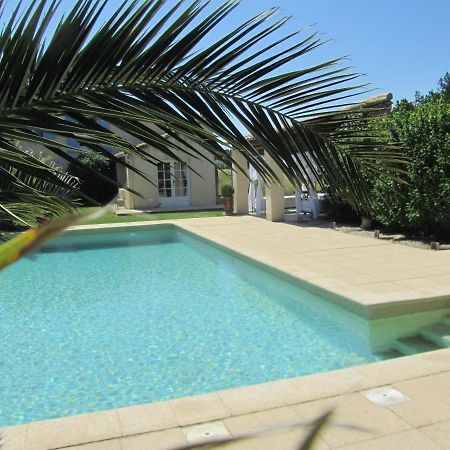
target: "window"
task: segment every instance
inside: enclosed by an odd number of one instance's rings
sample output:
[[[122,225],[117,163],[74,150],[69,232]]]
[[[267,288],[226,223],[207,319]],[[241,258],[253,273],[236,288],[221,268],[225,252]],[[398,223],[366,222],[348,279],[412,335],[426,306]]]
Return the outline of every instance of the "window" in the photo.
[[[171,171],[170,173],[171,167],[171,163],[158,163],[158,184],[159,196],[164,198],[168,197],[172,197],[172,190]]]
[[[188,192],[187,186],[188,182],[187,175],[187,167],[185,163],[175,162],[174,165],[174,179],[175,197],[183,197],[187,196]]]
[[[158,177],[158,189],[160,198],[184,197],[188,197],[188,171],[187,164],[182,162],[165,162],[163,163],[159,163],[157,167]]]

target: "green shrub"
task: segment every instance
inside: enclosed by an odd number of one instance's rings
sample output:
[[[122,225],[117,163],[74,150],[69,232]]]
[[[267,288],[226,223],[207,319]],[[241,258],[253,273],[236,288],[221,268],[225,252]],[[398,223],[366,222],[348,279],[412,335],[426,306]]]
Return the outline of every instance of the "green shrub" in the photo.
[[[117,193],[117,186],[105,180],[95,176],[90,172],[86,170],[74,163],[69,163],[68,172],[72,175],[76,176],[80,181],[80,191],[87,196],[101,204],[108,203]],[[101,174],[113,180],[116,180],[116,166],[109,158],[99,153],[92,151],[82,151],[78,159],[79,162]],[[92,202],[84,201],[85,205],[93,204]]]
[[[221,188],[221,193],[222,197],[232,197],[234,194],[234,190],[233,186],[229,185],[223,185]]]
[[[450,232],[450,105],[443,96],[410,108],[398,108],[386,122],[394,140],[404,143],[406,153],[411,161],[406,175],[398,174],[409,184],[404,184],[389,180],[383,177],[375,182],[373,194],[376,202],[380,205],[383,199],[387,206],[379,207],[376,214],[376,218],[386,225],[418,230],[428,233],[441,233]]]

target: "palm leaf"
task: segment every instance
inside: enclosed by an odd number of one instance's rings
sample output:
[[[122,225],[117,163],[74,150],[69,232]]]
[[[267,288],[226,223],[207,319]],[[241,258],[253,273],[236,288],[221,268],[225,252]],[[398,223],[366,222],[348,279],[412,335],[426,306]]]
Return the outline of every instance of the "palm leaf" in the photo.
[[[109,19],[98,27],[98,19],[107,2],[99,0],[78,0],[65,17],[60,17],[59,2],[48,0],[30,0],[19,21],[8,20],[0,36],[0,150],[8,150],[9,164],[26,169],[28,161],[24,155],[24,143],[34,143],[70,161],[70,146],[58,145],[42,136],[42,132],[50,132],[61,138],[78,140],[85,149],[106,153],[113,162],[122,163],[107,147],[158,164],[150,149],[155,148],[176,159],[179,151],[187,153],[194,158],[202,158],[204,152],[198,150],[199,146],[208,152],[206,158],[220,160],[228,165],[233,162],[228,149],[239,150],[267,181],[277,181],[276,173],[261,155],[266,151],[293,184],[312,183],[310,173],[317,173],[333,195],[343,198],[360,210],[370,209],[369,187],[362,180],[363,169],[389,171],[393,165],[404,159],[401,150],[388,142],[384,136],[374,136],[367,124],[368,106],[362,105],[350,113],[339,109],[367,90],[364,84],[351,84],[359,75],[348,70],[340,58],[292,71],[285,71],[286,64],[294,62],[300,67],[303,56],[324,44],[316,33],[299,32],[287,35],[280,34],[287,18],[274,19],[278,9],[273,8],[255,16],[210,45],[203,45],[212,30],[220,26],[239,5],[237,0],[224,1],[217,9],[209,10],[207,0],[179,1],[169,9],[167,0],[123,1]],[[99,118],[110,122],[118,132],[113,132],[98,125]],[[44,181],[56,176],[52,170],[41,170],[39,175]],[[126,133],[147,146],[133,145],[123,137]],[[49,25],[59,20],[47,44],[43,38],[49,34]],[[136,168],[128,167],[144,177]]]
[[[0,246],[0,271],[12,264],[25,255],[35,250],[50,239],[55,237],[63,232],[68,227],[75,224],[82,219],[95,218],[106,212],[105,207],[94,213],[73,213],[47,222],[39,227],[33,228],[19,234]]]

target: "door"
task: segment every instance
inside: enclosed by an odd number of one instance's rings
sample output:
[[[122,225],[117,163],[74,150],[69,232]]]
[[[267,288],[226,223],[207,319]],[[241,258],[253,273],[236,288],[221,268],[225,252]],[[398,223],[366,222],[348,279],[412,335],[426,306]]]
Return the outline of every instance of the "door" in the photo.
[[[175,161],[173,162],[164,162],[158,164],[158,189],[160,202],[162,206],[185,206],[190,204],[190,193],[189,172],[186,163]]]

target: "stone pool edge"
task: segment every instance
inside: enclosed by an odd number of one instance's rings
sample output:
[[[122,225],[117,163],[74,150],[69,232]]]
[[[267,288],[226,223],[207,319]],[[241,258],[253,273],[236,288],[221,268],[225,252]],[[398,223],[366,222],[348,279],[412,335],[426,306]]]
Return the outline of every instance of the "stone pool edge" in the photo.
[[[202,234],[201,226],[189,226],[188,221],[194,219],[181,219],[177,220],[148,221],[124,223],[89,225],[81,225],[68,228],[67,232],[71,232],[108,229],[124,229],[138,227],[158,227],[165,226],[178,228],[191,235],[219,248],[228,253],[236,253],[242,258],[276,274],[326,299],[358,315],[370,320],[388,318],[401,315],[440,310],[444,311],[450,309],[450,292],[443,293],[439,290],[428,289],[426,296],[420,293],[414,296],[408,292],[382,293],[374,294],[339,280],[338,275],[334,278],[328,277],[317,277],[315,273],[305,269],[300,268],[293,270],[292,263],[282,263],[271,260],[270,254],[264,255],[245,251],[245,247],[240,245],[234,245],[230,242],[225,242],[210,235]]]
[[[99,442],[165,430],[176,429],[238,416],[289,406],[300,405],[319,400],[335,398],[337,406],[348,395],[363,391],[367,389],[420,378],[450,371],[450,348],[436,351],[311,375],[226,390],[189,397],[184,397],[163,402],[145,404],[36,422],[4,428],[1,431],[5,450],[38,450],[62,448]]]
[[[40,449],[59,448],[104,441],[129,436],[198,424],[235,416],[349,394],[367,389],[435,374],[450,370],[450,348],[436,351],[311,375],[236,388],[190,397],[184,397],[163,402],[152,403],[35,422],[3,428],[0,432],[5,450],[20,449]],[[412,299],[393,298],[382,294],[376,296],[340,285],[334,286],[322,280],[311,281],[299,274],[292,277],[317,286],[321,289],[347,299],[369,309],[380,308],[381,317],[406,313],[422,310],[450,308],[450,296],[420,297]],[[198,236],[223,248],[229,248],[224,243],[202,235],[199,229],[177,220],[75,226],[67,231],[160,226],[173,226]],[[247,255],[242,247],[233,246],[231,250],[251,260],[280,272],[287,272],[288,268],[275,267],[258,255]],[[422,301],[427,301],[426,309],[419,309]],[[352,296],[366,294],[356,300]]]

